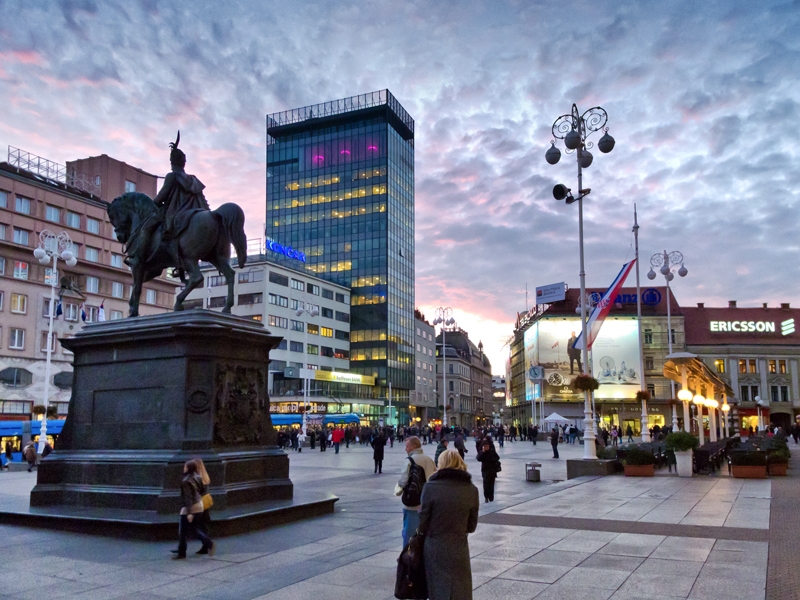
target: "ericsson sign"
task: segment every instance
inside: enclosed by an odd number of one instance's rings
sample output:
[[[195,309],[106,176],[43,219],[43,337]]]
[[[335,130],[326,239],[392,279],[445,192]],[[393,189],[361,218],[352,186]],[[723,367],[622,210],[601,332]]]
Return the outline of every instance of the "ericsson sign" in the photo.
[[[741,333],[748,332],[776,333],[776,323],[771,321],[710,321],[710,332]],[[794,319],[789,319],[780,323],[781,335],[786,336],[795,332],[795,326]]]

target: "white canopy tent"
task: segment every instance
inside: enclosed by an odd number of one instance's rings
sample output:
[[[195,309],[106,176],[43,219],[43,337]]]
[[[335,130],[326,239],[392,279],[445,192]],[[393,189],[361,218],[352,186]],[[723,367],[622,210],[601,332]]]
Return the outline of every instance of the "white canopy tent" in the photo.
[[[565,418],[556,412],[555,411],[541,421],[540,430],[544,431],[548,431],[552,429],[555,424],[561,426],[566,425],[574,425],[580,429],[580,419],[572,418]]]

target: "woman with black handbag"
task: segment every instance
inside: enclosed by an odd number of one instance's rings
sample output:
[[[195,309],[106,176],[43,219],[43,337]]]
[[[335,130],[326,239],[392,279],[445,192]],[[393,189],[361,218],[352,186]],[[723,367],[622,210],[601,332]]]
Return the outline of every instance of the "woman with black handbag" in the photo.
[[[423,489],[421,501],[419,533],[425,537],[423,554],[428,591],[430,600],[472,600],[472,582],[468,534],[475,531],[478,523],[479,501],[478,490],[472,482],[466,465],[456,450],[448,449],[440,455],[438,464],[439,468],[428,480]]]
[[[482,443],[482,447],[476,458],[481,464],[481,473],[483,481],[484,496],[486,503],[494,501],[494,490],[497,473],[501,471],[500,459],[490,438],[487,437]]]

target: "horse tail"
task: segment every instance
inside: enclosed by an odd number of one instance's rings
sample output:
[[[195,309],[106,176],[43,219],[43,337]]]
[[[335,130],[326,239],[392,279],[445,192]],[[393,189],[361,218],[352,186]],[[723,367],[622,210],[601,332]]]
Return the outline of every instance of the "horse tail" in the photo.
[[[245,215],[240,207],[233,203],[225,203],[213,212],[222,219],[222,226],[231,244],[233,244],[238,260],[239,267],[244,268],[247,256],[247,239],[244,230]]]

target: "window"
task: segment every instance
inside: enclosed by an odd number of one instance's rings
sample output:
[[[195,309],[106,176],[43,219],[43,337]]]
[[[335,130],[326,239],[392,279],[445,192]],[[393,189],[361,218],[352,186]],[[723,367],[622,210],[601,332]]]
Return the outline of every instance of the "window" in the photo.
[[[296,311],[300,308],[300,304],[299,300],[295,299],[291,299],[290,303],[291,305],[291,309]]]
[[[4,292],[2,291],[0,291],[0,310],[4,309],[3,308],[4,298]]]
[[[332,300],[334,299],[334,295],[333,291],[328,289],[322,288],[321,293],[322,297],[328,299]]]
[[[269,303],[278,306],[284,307],[288,307],[288,298],[271,293],[269,293]]]
[[[145,303],[155,305],[157,302],[157,294],[156,290],[148,289],[145,292]]]
[[[13,233],[14,238],[13,239],[14,243],[24,245],[28,245],[29,241],[29,231],[22,229],[14,228]]]
[[[269,281],[276,284],[288,287],[289,281],[288,277],[275,272],[269,271]]]
[[[786,360],[779,360],[778,363],[778,369],[779,373],[784,374],[788,373],[787,372],[787,365]]]
[[[339,349],[338,348],[334,350],[334,358],[343,359],[349,359],[349,350]]]
[[[73,375],[72,371],[62,371],[54,376],[53,380],[53,384],[58,388],[64,390],[70,389],[72,387]],[[62,347],[65,352],[70,352],[67,349]]]
[[[5,240],[6,236],[6,225],[4,224],[0,224],[0,240]]]
[[[96,175],[95,178],[95,186],[99,187],[101,184],[101,177],[98,175]]]
[[[319,346],[317,345],[311,344],[307,344],[307,354],[314,355],[319,355]]]
[[[5,275],[5,258],[0,257],[0,275]]]
[[[56,223],[60,223],[60,209],[56,207],[48,205],[47,204],[45,212],[45,220]]]
[[[322,326],[320,330],[320,335],[323,337],[328,337],[332,338],[333,336],[333,329]]]
[[[305,286],[303,282],[299,280],[292,278],[291,283],[292,290],[293,289],[301,291],[305,291]]]
[[[775,403],[778,402],[788,402],[789,398],[788,386],[778,385],[771,385],[771,402]]]
[[[66,321],[77,321],[79,317],[79,306],[76,304],[69,303],[62,305],[63,314]]]
[[[654,358],[652,357],[647,356],[646,358],[645,356],[645,370],[653,370],[655,369],[654,362]]]
[[[320,354],[323,356],[328,357],[332,357],[334,356],[334,352],[332,348],[323,346],[321,348]]]
[[[126,180],[125,183],[125,193],[131,193],[136,192],[136,183]]]
[[[723,359],[716,359],[714,362],[715,369],[717,373],[725,373],[725,360]]]
[[[15,261],[13,277],[17,279],[26,280],[28,279],[29,266],[27,262],[19,261]]]
[[[451,379],[451,381],[448,381],[449,387],[449,391],[454,391],[454,383]]]
[[[183,303],[185,311],[186,310],[202,309],[204,306],[204,301],[201,297],[200,299],[186,300]]]
[[[57,281],[54,275],[52,268],[45,268],[44,280],[45,284],[50,285],[57,285]]]
[[[91,323],[98,322],[99,318],[99,307],[85,305],[85,311],[87,316],[86,321]]]
[[[336,301],[346,304],[350,304],[350,300],[349,296],[343,295],[345,294],[336,293]]]
[[[321,309],[321,313],[323,317],[328,318],[334,318],[334,314],[333,310],[328,308],[322,307]]]
[[[27,314],[27,295],[12,293],[11,298],[11,312],[17,314]]]
[[[671,343],[674,344],[676,343],[676,333],[675,329],[671,329],[670,331]]]
[[[335,315],[335,319],[339,321],[349,323],[350,321],[350,317],[349,313],[344,313],[336,310]]]
[[[242,272],[238,274],[238,283],[251,283],[264,281],[263,280],[264,271],[259,269],[257,270],[253,270],[246,272]]]
[[[238,305],[250,305],[259,304],[263,303],[263,293],[240,294],[238,298]]]
[[[312,294],[315,295],[319,295],[320,291],[320,287],[317,285],[311,283],[307,283],[306,290],[307,292]]]
[[[308,323],[307,326],[307,333],[315,335],[319,335],[319,326],[314,324]]]
[[[41,351],[46,353],[48,349],[47,347],[48,335],[47,331],[42,332],[41,347]],[[51,353],[56,351],[56,343],[57,337],[55,331],[50,339],[50,349]]]
[[[652,329],[645,329],[644,332],[644,343],[647,344],[652,344],[653,342],[653,334]]]
[[[304,323],[301,321],[296,320],[292,320],[291,323],[291,329],[295,331],[298,331],[303,332],[304,330]]]
[[[119,298],[123,298],[124,294],[124,284],[119,282],[112,282],[112,289],[111,293],[112,297]]]
[[[742,373],[746,373],[747,360],[743,359],[739,359],[739,372]]]
[[[122,311],[116,310],[112,310],[110,313],[110,320],[119,320],[123,318],[123,314]]]
[[[421,368],[421,361],[419,360],[416,361],[416,366],[417,368]]]
[[[25,343],[25,331],[26,330],[22,329],[10,328],[9,348],[23,350]]]
[[[111,266],[117,268],[123,268],[124,263],[123,262],[123,258],[121,255],[115,254],[112,253],[111,258]]]
[[[0,371],[0,383],[9,388],[20,388],[28,386],[32,383],[32,374],[25,369],[11,367]]]
[[[771,374],[776,374],[777,372],[777,361],[774,359],[769,359],[768,362],[768,372]]]
[[[759,395],[759,386],[755,385],[749,386],[744,384],[741,388],[741,402],[755,402],[755,398]]]
[[[291,341],[290,344],[290,351],[295,352],[303,352],[303,343],[301,342]]]
[[[86,276],[86,291],[90,293],[98,293],[99,287],[99,278],[90,276]]]
[[[85,248],[85,259],[91,262],[95,262],[95,263],[99,261],[99,249],[87,246]]]
[[[80,228],[80,215],[73,212],[67,211],[65,217],[65,224],[70,227],[78,229]]]
[[[95,219],[87,217],[86,222],[86,228],[88,232],[95,234],[100,234],[100,222]]]
[[[350,340],[350,336],[349,332],[337,330],[335,330],[335,339],[341,340],[348,341]]]
[[[0,208],[7,208],[8,206],[8,193],[4,191],[0,191]]]
[[[226,285],[226,280],[224,276],[220,275],[216,276],[206,276],[206,287],[210,288],[215,287]]]
[[[757,361],[754,359],[749,359],[749,372],[752,373],[756,373],[758,372],[757,367]]]
[[[45,318],[49,318],[51,315],[51,307],[49,298],[45,298],[43,302],[43,307],[42,316]],[[53,308],[52,316],[55,317],[55,311],[58,304],[57,301]]]
[[[20,196],[16,196],[15,208],[17,212],[30,215],[31,213],[31,200],[27,198]]]
[[[220,308],[225,306],[226,300],[226,296],[221,296],[217,297],[213,297],[209,298],[208,308]]]
[[[268,320],[268,324],[273,327],[288,329],[288,319],[272,315],[269,315]]]
[[[650,383],[652,384],[647,384],[647,390],[650,394],[651,399],[655,399],[655,384]]]

